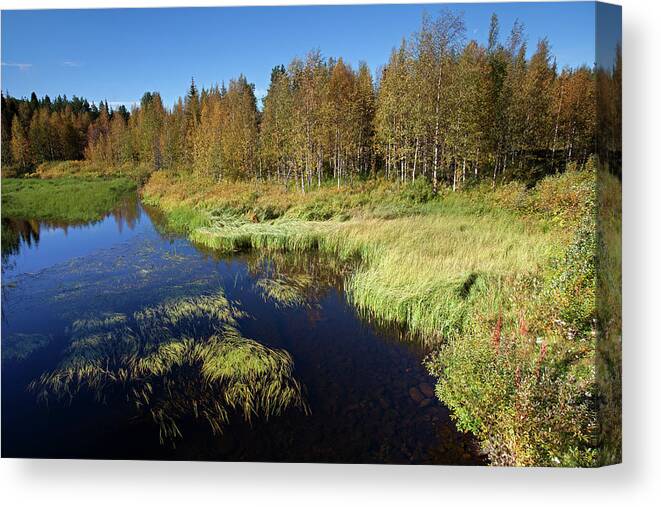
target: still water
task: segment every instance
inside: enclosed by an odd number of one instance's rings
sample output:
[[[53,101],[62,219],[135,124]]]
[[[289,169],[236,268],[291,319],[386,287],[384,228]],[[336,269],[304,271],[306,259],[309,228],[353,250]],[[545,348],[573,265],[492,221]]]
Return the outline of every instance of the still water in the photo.
[[[398,331],[370,323],[347,302],[342,283],[353,267],[314,254],[266,256],[256,253],[221,256],[194,245],[186,239],[164,232],[158,213],[132,200],[100,221],[86,224],[48,224],[2,217],[2,456],[7,457],[30,457],[378,463],[480,464],[473,439],[456,431],[446,408],[429,393],[433,382],[421,364],[425,349]],[[241,334],[272,348],[285,349],[293,359],[295,377],[302,386],[309,414],[295,407],[270,418],[232,418],[220,436],[194,417],[181,423],[182,438],[161,444],[158,430],[148,417],[139,416],[120,395],[97,401],[91,393],[79,392],[69,400],[39,402],[27,386],[40,375],[57,367],[72,339],[71,325],[78,319],[107,314],[125,314],[178,297],[202,294],[220,289],[244,312],[238,323]],[[264,297],[263,280],[274,274],[307,280],[302,300],[292,304]]]

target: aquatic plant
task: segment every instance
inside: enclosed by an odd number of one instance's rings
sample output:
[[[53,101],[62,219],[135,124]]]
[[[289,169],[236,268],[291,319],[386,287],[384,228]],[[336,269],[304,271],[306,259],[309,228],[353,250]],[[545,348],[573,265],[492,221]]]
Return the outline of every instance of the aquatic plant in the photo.
[[[46,346],[52,341],[52,336],[36,333],[12,333],[10,334],[3,334],[2,339],[2,360],[22,360],[27,358],[34,352]]]
[[[51,397],[71,401],[83,390],[91,392],[96,400],[104,402],[124,399],[141,414],[148,414],[159,429],[161,443],[182,437],[180,423],[184,418],[204,419],[214,433],[220,433],[234,412],[240,413],[247,422],[254,417],[280,414],[290,406],[307,410],[300,385],[293,376],[293,360],[286,351],[271,349],[241,335],[237,328],[237,318],[244,315],[220,290],[210,294],[173,300],[138,311],[129,316],[118,314],[73,323],[73,339],[58,367],[33,381],[29,387],[44,402]]]

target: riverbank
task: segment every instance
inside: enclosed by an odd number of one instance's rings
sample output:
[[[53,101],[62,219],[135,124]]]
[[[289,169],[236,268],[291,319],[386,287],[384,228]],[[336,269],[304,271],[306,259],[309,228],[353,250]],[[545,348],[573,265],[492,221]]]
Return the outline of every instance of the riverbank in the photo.
[[[136,183],[123,177],[103,178],[93,177],[65,177],[54,179],[24,178],[2,178],[2,216],[56,222],[60,221],[74,223],[79,223],[98,220],[118,206],[120,202],[136,190]]]
[[[594,267],[594,169],[549,177],[530,190],[517,182],[491,190],[486,185],[455,193],[447,191],[435,196],[424,182],[402,186],[382,181],[361,182],[340,190],[330,185],[304,194],[264,183],[216,183],[203,179],[155,172],[141,191],[144,202],[163,209],[171,226],[203,245],[228,252],[252,248],[271,250],[296,250],[317,249],[344,259],[360,257],[361,265],[344,284],[351,302],[377,320],[398,322],[423,339],[431,351],[426,363],[429,371],[437,377],[436,395],[453,410],[459,428],[477,435],[494,464],[533,465],[593,465],[595,460],[594,438],[594,330],[595,300]]]

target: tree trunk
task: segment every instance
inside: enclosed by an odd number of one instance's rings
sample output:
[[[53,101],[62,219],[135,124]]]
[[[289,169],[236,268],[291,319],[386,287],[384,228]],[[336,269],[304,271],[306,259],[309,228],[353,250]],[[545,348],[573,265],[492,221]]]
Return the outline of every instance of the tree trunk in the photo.
[[[416,146],[415,150],[413,167],[412,178],[413,183],[415,183],[418,154],[419,144],[419,136],[417,136],[416,139]]]

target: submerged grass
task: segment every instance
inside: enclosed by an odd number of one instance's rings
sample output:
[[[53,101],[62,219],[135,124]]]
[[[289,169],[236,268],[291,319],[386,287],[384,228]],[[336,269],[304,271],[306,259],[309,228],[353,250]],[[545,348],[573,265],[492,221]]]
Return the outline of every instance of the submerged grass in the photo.
[[[130,315],[114,314],[74,322],[72,328],[73,338],[59,366],[30,383],[30,387],[42,401],[51,398],[73,400],[83,389],[92,393],[99,402],[111,397],[124,398],[141,414],[148,414],[158,427],[161,442],[172,442],[181,437],[180,422],[186,418],[203,419],[215,433],[220,433],[234,412],[239,412],[247,422],[256,416],[276,415],[293,405],[306,410],[301,386],[293,377],[293,361],[287,352],[268,348],[241,335],[236,326],[236,319],[244,314],[219,291],[212,294],[174,300],[152,307],[145,308]]]
[[[33,178],[17,179],[2,179],[2,216],[7,217],[46,221],[75,223],[91,221],[100,219],[116,207],[136,190],[136,183],[124,178],[114,178],[110,179],[66,177],[66,178],[45,180]]]
[[[283,308],[287,307],[308,306],[308,293],[313,283],[313,278],[304,274],[299,274],[295,276],[288,276],[281,274],[271,276],[262,276],[254,283],[264,300],[271,301],[278,307]]]
[[[52,336],[32,333],[13,333],[2,336],[2,361],[11,360],[19,361],[27,358],[34,352],[47,346],[52,340]]]
[[[595,310],[594,231],[595,171],[592,163],[587,170],[547,178],[531,189],[515,182],[494,189],[482,185],[459,193],[446,191],[434,197],[423,182],[409,187],[381,181],[362,182],[340,191],[326,186],[304,194],[262,183],[214,183],[203,179],[155,173],[142,190],[143,200],[162,209],[175,225],[194,241],[227,252],[251,248],[276,252],[314,249],[348,261],[359,257],[361,262],[344,283],[351,302],[380,320],[399,322],[424,339],[434,351],[427,360],[428,369],[438,378],[436,393],[452,410],[460,429],[473,432],[482,442],[493,464],[528,465],[593,465],[596,461],[595,423],[594,326]]]

